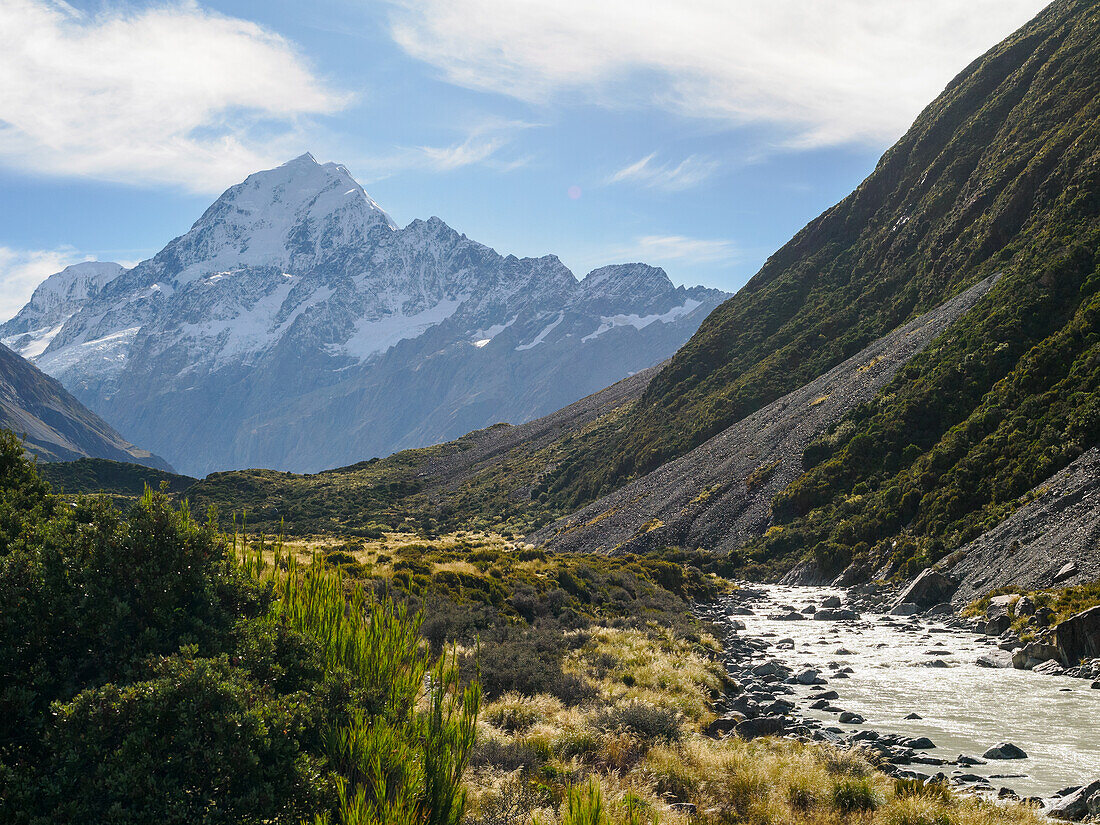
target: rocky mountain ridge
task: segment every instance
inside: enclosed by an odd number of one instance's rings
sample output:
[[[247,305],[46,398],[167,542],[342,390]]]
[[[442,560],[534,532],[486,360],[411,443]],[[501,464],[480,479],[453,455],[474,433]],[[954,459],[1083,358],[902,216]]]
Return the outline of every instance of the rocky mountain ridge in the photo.
[[[4,346],[0,344],[0,428],[9,430],[22,439],[27,452],[46,462],[70,461],[87,457],[137,464],[169,472],[173,469],[165,460],[128,442],[101,419],[85,408],[56,381]]]

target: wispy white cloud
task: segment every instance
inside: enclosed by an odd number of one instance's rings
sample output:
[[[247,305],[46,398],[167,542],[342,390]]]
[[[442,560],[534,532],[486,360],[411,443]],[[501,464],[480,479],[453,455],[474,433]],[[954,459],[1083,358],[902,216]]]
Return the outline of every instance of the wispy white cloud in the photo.
[[[697,264],[733,261],[737,255],[737,246],[732,242],[727,240],[694,238],[680,235],[648,235],[635,238],[633,242],[614,248],[609,257],[618,260],[638,260],[648,262],[676,262]]]
[[[15,315],[26,304],[34,290],[44,279],[72,264],[93,259],[89,256],[82,255],[74,249],[67,247],[49,250],[27,250],[0,246],[0,321],[6,321]]]
[[[791,145],[810,146],[860,141],[883,142],[895,138],[959,70],[1046,5],[1047,0],[875,0],[772,0],[766,4],[707,0],[604,0],[598,4],[580,0],[395,0],[391,21],[393,37],[410,55],[437,66],[451,83],[541,102],[568,95],[606,105],[645,105],[730,123],[767,122],[787,128]]]
[[[694,155],[688,156],[677,164],[663,164],[656,161],[656,153],[652,153],[617,171],[607,179],[607,183],[633,182],[647,187],[670,191],[679,191],[691,188],[711,177],[721,167],[717,161],[698,157]]]
[[[470,166],[479,165],[500,172],[509,172],[527,165],[532,158],[528,155],[511,155],[505,150],[512,147],[518,133],[538,125],[522,121],[498,119],[488,119],[461,132],[462,137],[454,142],[440,146],[426,145],[403,147],[387,153],[380,153],[353,159],[368,181],[375,181],[406,171],[448,172]]]
[[[335,112],[346,106],[352,97],[333,88],[315,72],[292,43],[255,23],[210,12],[187,0],[128,9],[120,6],[93,16],[47,0],[3,0],[0,13],[0,162],[39,173],[84,176],[123,182],[175,184],[195,192],[215,192],[260,168],[274,165],[303,150],[303,127],[311,116]]]

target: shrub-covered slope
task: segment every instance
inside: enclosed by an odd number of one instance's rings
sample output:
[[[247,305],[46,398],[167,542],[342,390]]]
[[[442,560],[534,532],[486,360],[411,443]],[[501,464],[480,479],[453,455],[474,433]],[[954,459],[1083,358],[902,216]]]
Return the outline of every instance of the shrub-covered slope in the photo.
[[[681,454],[754,411],[822,373],[897,326],[994,272],[1005,271],[981,328],[958,338],[905,373],[924,400],[919,412],[908,402],[887,405],[887,415],[904,430],[912,426],[922,455],[952,426],[964,420],[996,382],[1011,372],[1030,349],[1064,328],[1091,293],[1097,205],[1098,8],[1092,1],[1057,0],[1030,23],[966,68],[918,118],[907,134],[883,156],[873,174],[848,197],[807,226],[773,256],[743,290],[716,310],[652,383],[633,413],[589,434],[585,447],[554,470],[547,484],[554,499],[579,506]],[[907,447],[908,441],[868,456],[867,467]],[[928,377],[953,372],[944,386],[931,387]],[[1025,395],[1042,396],[1046,389],[1020,388]]]

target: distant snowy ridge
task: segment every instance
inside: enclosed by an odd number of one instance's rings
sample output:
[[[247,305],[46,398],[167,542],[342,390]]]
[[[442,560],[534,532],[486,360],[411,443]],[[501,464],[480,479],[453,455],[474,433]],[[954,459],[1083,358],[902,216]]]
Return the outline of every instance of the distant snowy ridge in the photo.
[[[446,439],[501,420],[519,423],[560,407],[669,356],[726,295],[714,289],[675,287],[663,270],[638,263],[601,267],[579,281],[554,255],[524,259],[500,255],[433,218],[399,228],[340,164],[319,164],[308,153],[272,170],[255,173],[220,196],[187,232],[130,270],[115,264],[79,264],[47,279],[16,318],[0,326],[0,339],[53,376],[120,431],[191,473],[249,465],[315,470]]]

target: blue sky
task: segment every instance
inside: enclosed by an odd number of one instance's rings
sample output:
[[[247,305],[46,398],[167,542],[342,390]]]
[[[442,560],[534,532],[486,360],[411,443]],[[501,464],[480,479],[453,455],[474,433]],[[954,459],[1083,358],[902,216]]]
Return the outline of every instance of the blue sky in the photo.
[[[766,4],[717,0],[384,0],[133,2],[4,0],[0,19],[0,317],[13,315],[39,280],[70,262],[91,259],[137,262],[186,230],[220,191],[249,174],[310,150],[321,161],[341,161],[400,225],[435,214],[474,239],[518,256],[555,253],[579,276],[602,264],[636,259],[663,266],[675,282],[738,289],[797,229],[850,191],[871,171],[879,155],[960,69],[1040,10],[1042,0],[773,0]]]

